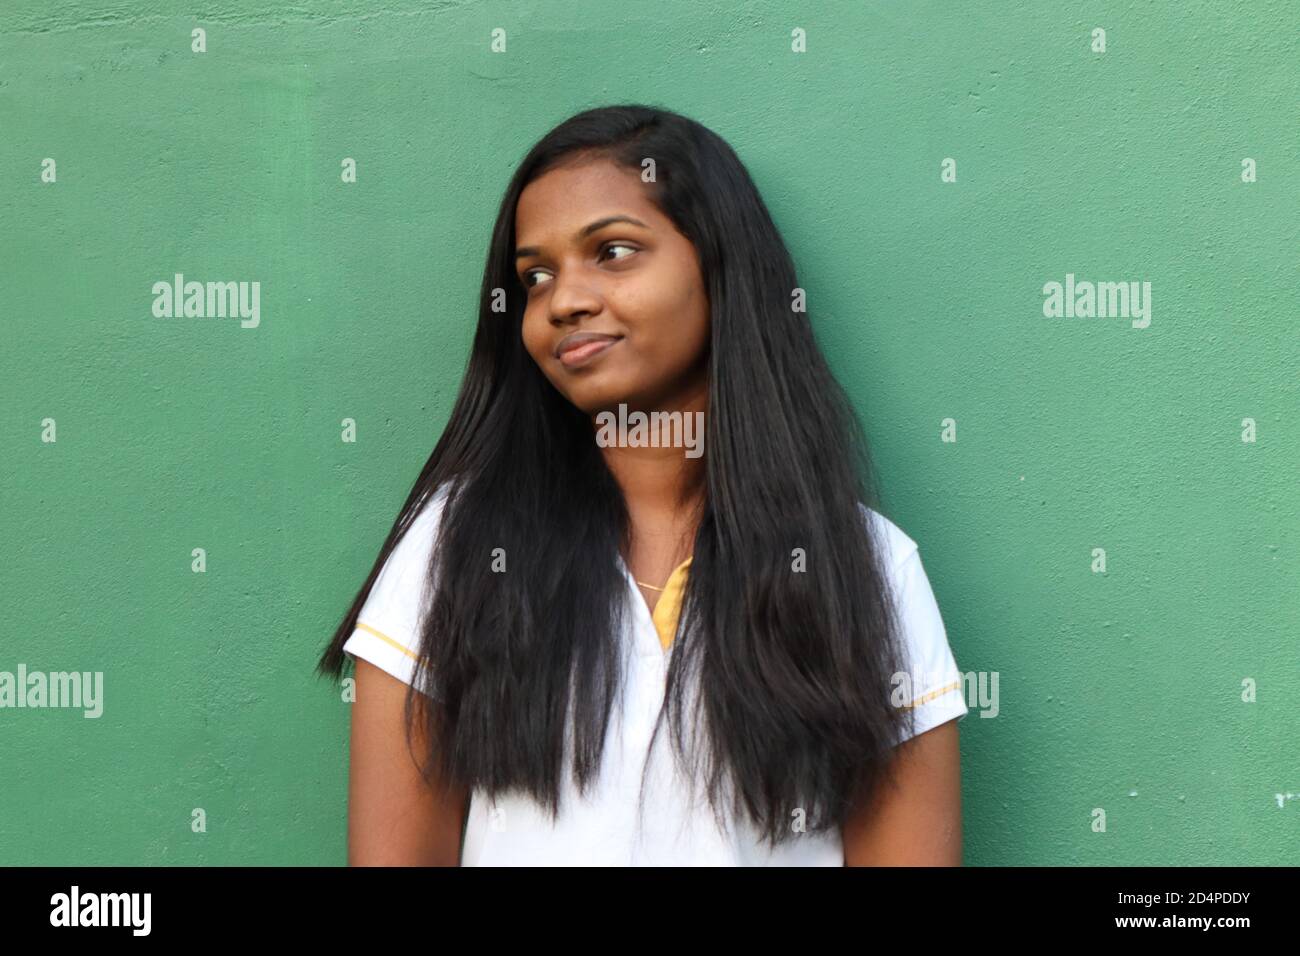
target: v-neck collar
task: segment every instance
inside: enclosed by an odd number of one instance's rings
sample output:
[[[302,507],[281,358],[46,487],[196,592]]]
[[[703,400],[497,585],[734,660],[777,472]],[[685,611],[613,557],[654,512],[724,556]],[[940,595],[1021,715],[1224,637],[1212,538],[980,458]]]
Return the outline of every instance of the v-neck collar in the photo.
[[[619,566],[623,572],[626,585],[626,592],[634,607],[633,615],[635,619],[633,623],[636,644],[640,653],[644,656],[657,656],[663,659],[667,658],[676,642],[675,640],[666,648],[662,645],[651,611],[639,590],[639,586],[620,552],[618,558]]]

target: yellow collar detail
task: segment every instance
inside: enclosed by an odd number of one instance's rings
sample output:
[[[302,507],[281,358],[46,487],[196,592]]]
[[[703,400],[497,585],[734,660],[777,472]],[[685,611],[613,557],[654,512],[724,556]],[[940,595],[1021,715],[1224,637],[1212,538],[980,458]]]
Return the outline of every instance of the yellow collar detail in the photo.
[[[662,646],[666,651],[671,644],[677,631],[688,573],[692,558],[688,558],[672,572],[654,607],[652,618]]]

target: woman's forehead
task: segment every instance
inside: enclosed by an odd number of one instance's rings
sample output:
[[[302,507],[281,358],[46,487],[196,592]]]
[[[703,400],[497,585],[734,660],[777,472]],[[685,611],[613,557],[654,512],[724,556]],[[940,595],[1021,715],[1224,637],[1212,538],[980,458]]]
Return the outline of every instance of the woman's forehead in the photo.
[[[583,226],[598,219],[619,214],[631,215],[652,228],[662,224],[662,219],[636,172],[605,163],[549,171],[528,184],[521,193],[516,208],[516,239],[521,244],[532,244],[525,231],[555,229],[566,237],[574,225]]]

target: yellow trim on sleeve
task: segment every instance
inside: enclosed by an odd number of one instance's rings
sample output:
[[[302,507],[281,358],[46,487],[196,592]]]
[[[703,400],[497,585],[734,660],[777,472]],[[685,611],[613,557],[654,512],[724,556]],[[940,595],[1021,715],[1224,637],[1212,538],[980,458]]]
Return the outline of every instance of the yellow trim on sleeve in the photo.
[[[377,629],[357,620],[356,628],[364,631],[378,638],[417,662],[421,660],[418,656],[403,645]]]
[[[932,691],[917,698],[907,705],[903,705],[903,709],[910,709],[944,695],[961,687],[961,679],[958,680],[942,688]]]

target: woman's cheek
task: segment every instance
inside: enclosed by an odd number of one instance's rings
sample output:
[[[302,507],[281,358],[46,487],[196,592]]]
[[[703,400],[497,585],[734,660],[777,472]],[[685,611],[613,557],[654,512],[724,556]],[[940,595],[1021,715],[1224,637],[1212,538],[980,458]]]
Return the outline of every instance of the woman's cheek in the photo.
[[[543,344],[534,325],[525,319],[521,332],[521,336],[525,349],[539,367],[545,369],[543,350]]]

